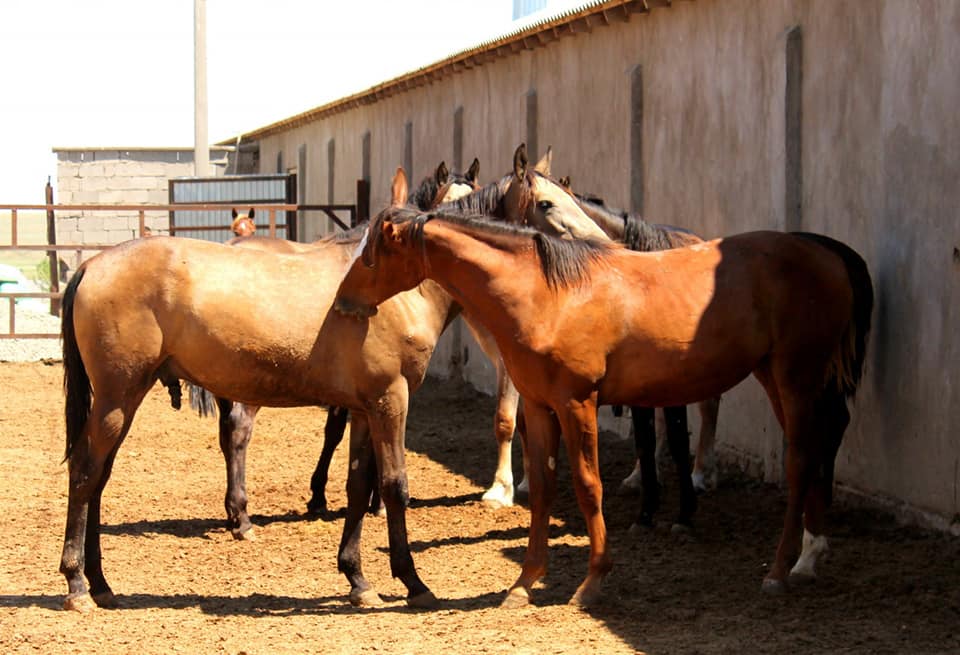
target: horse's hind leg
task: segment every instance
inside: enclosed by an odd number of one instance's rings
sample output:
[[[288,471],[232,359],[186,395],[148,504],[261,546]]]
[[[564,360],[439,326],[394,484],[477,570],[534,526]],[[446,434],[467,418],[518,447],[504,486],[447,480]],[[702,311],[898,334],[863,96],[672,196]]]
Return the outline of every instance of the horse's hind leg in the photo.
[[[706,491],[717,486],[718,475],[715,450],[714,450],[719,409],[720,405],[720,396],[697,403],[701,419],[701,424],[692,475],[693,485],[697,491]]]
[[[634,431],[635,447],[641,473],[642,494],[641,507],[636,524],[646,527],[651,527],[660,504],[660,491],[656,465],[656,445],[655,412],[654,408],[631,407],[631,415]]]
[[[311,498],[307,504],[307,511],[311,514],[321,515],[327,513],[327,500],[325,494],[325,490],[328,480],[329,469],[333,455],[337,447],[342,441],[349,413],[348,409],[341,407],[329,407],[324,430],[324,438],[322,450],[310,482]]]
[[[362,572],[360,547],[363,521],[371,491],[377,480],[377,473],[368,420],[365,415],[353,412],[349,442],[349,462],[347,482],[347,507],[343,530],[338,552],[338,570],[344,574],[351,586],[350,603],[359,606],[374,606],[383,604],[381,598],[365,578]]]
[[[675,466],[680,492],[680,508],[679,515],[675,529],[689,529],[692,525],[692,519],[697,507],[697,498],[690,472],[689,436],[687,420],[687,406],[664,407],[668,447]]]
[[[516,427],[519,395],[501,360],[497,368],[498,386],[497,408],[494,420],[494,432],[498,446],[498,461],[492,485],[482,496],[483,501],[494,506],[512,506],[514,493],[511,446]]]
[[[790,582],[794,584],[810,582],[816,579],[816,564],[829,551],[825,530],[825,512],[832,502],[832,492],[835,458],[850,418],[845,398],[842,393],[830,391],[826,393],[817,407],[817,413],[825,441],[822,447],[818,463],[813,472],[813,479],[804,504],[804,530],[801,554],[790,572]]]
[[[102,492],[109,478],[117,451],[128,431],[134,414],[142,399],[143,394],[127,403],[126,407],[108,405],[103,392],[100,398],[95,398],[84,431],[84,436],[73,445],[69,460],[69,482],[67,521],[60,570],[68,581],[68,595],[64,604],[66,609],[85,611],[92,609],[91,598],[99,607],[116,607],[115,597],[103,574],[100,539],[100,509]],[[84,574],[90,584],[89,595],[84,580]]]
[[[219,414],[219,444],[226,463],[227,485],[224,504],[227,515],[227,525],[235,539],[253,540],[255,536],[247,510],[247,498],[245,482],[245,467],[247,448],[252,435],[254,419],[260,407],[235,403],[227,399],[216,398]]]

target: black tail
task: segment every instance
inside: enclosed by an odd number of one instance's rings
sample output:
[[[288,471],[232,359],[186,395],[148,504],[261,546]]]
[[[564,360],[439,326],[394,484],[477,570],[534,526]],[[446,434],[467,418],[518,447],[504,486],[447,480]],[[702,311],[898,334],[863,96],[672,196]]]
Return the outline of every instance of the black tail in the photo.
[[[189,391],[190,406],[194,410],[202,417],[215,416],[217,409],[215,397],[211,392],[200,386],[191,383],[187,383]]]
[[[842,347],[841,359],[836,367],[835,383],[847,399],[853,399],[862,376],[866,354],[868,335],[870,331],[874,298],[872,283],[866,263],[858,253],[848,246],[832,238],[819,234],[798,232],[797,235],[816,242],[840,256],[845,263],[853,293],[853,312],[852,321]]]
[[[66,442],[64,461],[68,460],[75,445],[80,438],[91,411],[92,390],[87,372],[78,348],[73,321],[74,302],[77,289],[84,275],[85,268],[81,267],[73,276],[65,289],[62,302],[61,334],[63,353],[65,404]]]

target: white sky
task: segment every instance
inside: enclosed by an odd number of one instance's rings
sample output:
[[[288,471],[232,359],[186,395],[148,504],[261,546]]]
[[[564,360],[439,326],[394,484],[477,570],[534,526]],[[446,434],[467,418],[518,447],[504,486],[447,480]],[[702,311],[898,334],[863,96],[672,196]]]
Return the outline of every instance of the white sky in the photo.
[[[41,204],[48,175],[56,185],[55,147],[104,146],[192,147],[194,138],[193,97],[193,0],[1,0],[0,13],[0,140],[5,150],[0,157],[0,204]],[[369,87],[516,29],[510,0],[207,0],[208,133],[210,144],[227,139]],[[549,0],[550,13],[582,3],[569,0]]]

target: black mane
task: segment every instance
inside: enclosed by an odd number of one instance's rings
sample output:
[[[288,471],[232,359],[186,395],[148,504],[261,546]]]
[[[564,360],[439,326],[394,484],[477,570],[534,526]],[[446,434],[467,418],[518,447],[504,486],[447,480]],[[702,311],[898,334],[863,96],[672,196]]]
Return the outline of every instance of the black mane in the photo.
[[[374,240],[371,246],[375,250],[381,246],[382,234],[381,225],[385,219],[397,224],[415,222],[410,233],[413,246],[423,247],[423,228],[429,220],[438,219],[450,224],[461,226],[468,230],[503,238],[505,249],[507,241],[520,237],[532,240],[540,263],[542,272],[549,286],[556,288],[574,286],[588,279],[588,266],[591,261],[598,261],[616,247],[612,243],[590,240],[569,240],[552,237],[531,228],[487,219],[482,215],[472,215],[439,210],[425,214],[409,208],[392,207],[383,211],[375,218],[371,231]],[[490,244],[498,248],[497,238]]]

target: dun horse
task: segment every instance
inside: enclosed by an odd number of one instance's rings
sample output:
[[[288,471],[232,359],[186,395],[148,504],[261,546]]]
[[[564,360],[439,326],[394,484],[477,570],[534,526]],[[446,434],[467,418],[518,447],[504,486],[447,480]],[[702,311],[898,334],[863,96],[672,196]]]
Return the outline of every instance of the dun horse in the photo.
[[[234,402],[225,398],[214,398],[209,392],[190,384],[190,404],[203,415],[213,414],[215,405],[219,413],[219,444],[226,463],[227,486],[224,500],[228,526],[235,538],[250,540],[256,537],[248,512],[245,476],[246,454],[259,406]],[[449,171],[444,162],[440,163],[432,175],[425,176],[418,187],[408,196],[405,176],[394,179],[393,196],[394,204],[403,204],[405,198],[426,211],[443,201],[451,201],[478,189],[479,161],[475,158],[466,175]],[[307,504],[308,513],[321,514],[327,512],[326,487],[333,454],[342,440],[349,414],[347,407],[328,407],[322,450],[310,481],[311,497]],[[244,236],[226,242],[232,246],[282,254],[304,253],[317,247],[327,247],[329,238],[308,244],[277,238],[246,236],[253,233],[253,209],[246,215],[240,215],[234,210],[233,231]],[[382,511],[379,490],[375,489],[370,502],[370,511]]]
[[[804,527],[816,539],[824,539],[824,512],[832,487],[831,464],[850,418],[845,401],[854,395],[861,375],[873,301],[871,281],[864,261],[850,247],[822,235],[754,232],[674,250],[642,254],[602,242],[558,240],[527,229],[438,214],[422,215],[403,209],[387,209],[372,222],[363,245],[338,290],[334,308],[364,325],[377,318],[379,304],[429,278],[438,282],[493,333],[508,370],[524,400],[528,439],[531,521],[528,547],[521,573],[503,603],[512,607],[528,603],[533,585],[546,572],[548,515],[555,492],[558,442],[562,432],[579,506],[586,519],[590,542],[589,572],[571,602],[590,604],[602,598],[601,581],[612,567],[602,509],[602,491],[598,466],[596,408],[601,403],[652,406],[680,405],[719,395],[753,373],[765,389],[788,442],[786,457],[788,499],[779,546],[762,588],[772,593],[785,591],[791,564],[797,559]],[[630,295],[621,293],[625,284],[640,292]]]

